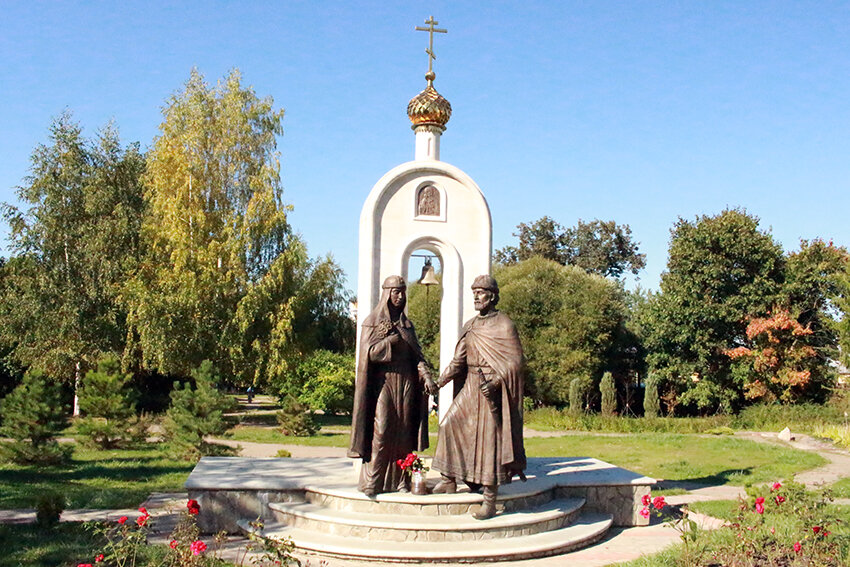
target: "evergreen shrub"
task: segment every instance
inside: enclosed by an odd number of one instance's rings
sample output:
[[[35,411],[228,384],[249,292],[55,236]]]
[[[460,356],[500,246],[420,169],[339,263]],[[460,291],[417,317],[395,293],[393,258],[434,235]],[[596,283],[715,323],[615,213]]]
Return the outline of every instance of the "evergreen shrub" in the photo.
[[[52,490],[48,490],[38,495],[35,504],[37,524],[42,527],[50,527],[58,523],[62,512],[64,511],[66,504],[66,499],[64,495]]]
[[[612,374],[609,372],[605,372],[600,382],[601,406],[601,413],[605,416],[615,416],[617,409],[617,401],[616,388]]]
[[[235,409],[235,401],[217,390],[215,385],[219,382],[219,375],[210,360],[206,360],[191,373],[195,383],[194,389],[188,382],[181,386],[176,381],[170,397],[171,403],[163,422],[164,435],[169,451],[172,455],[190,460],[198,460],[202,455],[219,454],[225,451],[223,447],[206,442],[204,437],[224,434],[230,425],[223,414]]]
[[[66,423],[66,411],[60,387],[40,371],[32,370],[25,374],[23,381],[0,403],[0,412],[3,418],[3,424],[0,428],[0,436],[11,438],[11,442],[5,443],[2,447],[3,456],[14,462],[22,464],[51,465],[67,461],[72,451],[72,447],[60,445],[56,439],[56,434],[64,428]]]
[[[307,410],[294,396],[288,396],[284,399],[282,409],[276,413],[279,427],[284,435],[304,437],[315,435],[319,430],[312,412]]]
[[[84,377],[78,394],[81,416],[77,425],[78,432],[84,437],[86,444],[104,449],[123,447],[130,443],[146,436],[146,427],[137,427],[148,422],[135,418],[135,406],[131,398],[131,392],[127,387],[132,375],[120,373],[120,364],[117,358],[108,354],[98,362],[97,370],[91,370]]]
[[[648,418],[654,418],[659,416],[660,410],[660,405],[658,387],[658,375],[654,373],[650,373],[647,377],[645,384],[644,405],[644,416]]]
[[[583,407],[584,388],[585,386],[584,381],[581,377],[577,377],[570,380],[569,393],[569,408],[571,413],[575,415],[582,413]]]

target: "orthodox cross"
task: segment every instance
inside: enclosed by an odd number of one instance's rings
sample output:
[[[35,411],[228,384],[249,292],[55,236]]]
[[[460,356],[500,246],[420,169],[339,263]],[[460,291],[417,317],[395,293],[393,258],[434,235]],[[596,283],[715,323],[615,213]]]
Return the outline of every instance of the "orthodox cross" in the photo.
[[[431,16],[424,22],[430,27],[424,27],[416,26],[415,31],[425,31],[429,32],[429,48],[425,50],[429,57],[429,68],[428,73],[433,74],[432,64],[436,57],[433,51],[433,33],[447,33],[447,29],[440,29],[435,27],[439,23]]]

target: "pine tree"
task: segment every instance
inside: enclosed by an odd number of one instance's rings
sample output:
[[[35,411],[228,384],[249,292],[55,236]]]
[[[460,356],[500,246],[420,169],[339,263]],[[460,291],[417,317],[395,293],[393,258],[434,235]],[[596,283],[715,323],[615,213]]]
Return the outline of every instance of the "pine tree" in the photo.
[[[0,404],[0,413],[3,419],[3,425],[0,429],[0,435],[11,438],[11,442],[3,445],[3,453],[11,460],[18,463],[43,465],[58,464],[70,457],[71,447],[59,445],[55,436],[66,425],[66,411],[62,401],[61,388],[40,371],[31,370],[25,376],[21,384],[14,389]]]
[[[120,364],[116,356],[108,355],[99,360],[97,370],[90,370],[84,378],[79,393],[79,403],[82,416],[78,423],[78,430],[90,444],[106,449],[113,448],[125,445],[131,441],[133,430],[130,426],[136,411],[127,386],[132,375],[120,373]]]
[[[221,378],[210,360],[205,360],[191,373],[195,383],[194,389],[189,383],[184,383],[182,387],[176,381],[170,397],[171,403],[163,423],[166,441],[172,454],[190,460],[196,460],[205,454],[213,454],[221,451],[220,447],[206,442],[204,437],[224,434],[229,425],[223,414],[233,409],[235,405],[233,399],[218,391],[216,385]]]
[[[616,388],[612,374],[609,372],[605,372],[600,382],[601,404],[601,413],[606,416],[611,416],[615,415],[617,408]]]
[[[650,373],[647,377],[645,383],[644,404],[644,416],[650,418],[658,417],[660,412],[660,405],[658,388],[659,382],[658,375],[655,373]]]

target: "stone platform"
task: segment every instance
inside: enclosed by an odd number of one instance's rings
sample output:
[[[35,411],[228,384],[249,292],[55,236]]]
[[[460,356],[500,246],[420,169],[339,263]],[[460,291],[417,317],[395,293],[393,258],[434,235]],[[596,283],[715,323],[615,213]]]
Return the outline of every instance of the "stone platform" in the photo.
[[[357,473],[351,459],[342,458],[289,459],[209,458],[202,459],[185,483],[190,497],[201,502],[200,527],[206,533],[252,531],[263,537],[289,538],[303,551],[339,557],[374,560],[428,562],[468,562],[536,557],[563,553],[601,540],[611,526],[645,526],[649,521],[639,515],[642,495],[647,494],[656,481],[592,458],[529,458],[526,482],[515,481],[500,488],[497,504],[499,515],[481,522],[468,515],[481,503],[482,495],[464,490],[452,495],[382,494],[370,499],[356,490]],[[432,487],[440,476],[432,471],[428,478]],[[252,528],[249,523],[259,518],[264,528]]]

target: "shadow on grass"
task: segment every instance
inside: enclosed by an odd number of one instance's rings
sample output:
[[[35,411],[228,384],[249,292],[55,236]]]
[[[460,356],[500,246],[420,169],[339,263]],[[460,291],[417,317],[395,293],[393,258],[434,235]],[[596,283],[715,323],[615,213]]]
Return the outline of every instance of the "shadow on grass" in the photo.
[[[752,466],[746,468],[728,469],[711,475],[687,479],[675,480],[664,480],[657,485],[662,489],[679,489],[688,491],[708,487],[729,485],[743,476],[750,476],[754,470]]]

